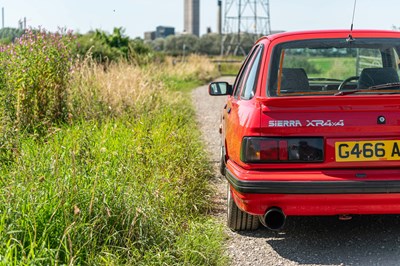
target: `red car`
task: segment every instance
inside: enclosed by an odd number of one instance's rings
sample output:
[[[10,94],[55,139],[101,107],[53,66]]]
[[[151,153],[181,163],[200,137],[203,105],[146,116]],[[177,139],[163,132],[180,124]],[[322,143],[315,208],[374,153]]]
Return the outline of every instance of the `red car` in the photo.
[[[335,30],[331,31],[313,31],[282,33],[261,38],[250,51],[233,85],[223,82],[214,82],[209,85],[209,95],[228,95],[222,118],[221,172],[225,175],[229,183],[228,196],[228,226],[234,230],[247,230],[256,229],[260,223],[273,230],[282,229],[287,216],[337,215],[343,219],[362,214],[400,214],[400,82],[399,78],[400,32],[368,30]]]

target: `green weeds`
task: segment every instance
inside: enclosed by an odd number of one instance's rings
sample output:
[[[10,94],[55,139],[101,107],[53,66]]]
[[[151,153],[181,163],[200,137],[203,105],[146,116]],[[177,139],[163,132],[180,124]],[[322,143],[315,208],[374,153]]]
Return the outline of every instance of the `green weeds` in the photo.
[[[0,220],[0,254],[7,254],[0,259],[7,264],[15,260],[24,264],[54,264],[58,263],[97,264],[103,260],[117,264],[144,262],[157,265],[161,257],[166,257],[168,264],[196,264],[201,261],[217,265],[221,258],[206,253],[220,249],[221,230],[217,224],[198,216],[209,211],[212,191],[208,184],[211,174],[197,136],[194,123],[190,121],[190,109],[175,105],[133,121],[128,117],[104,121],[100,124],[93,122],[83,122],[61,129],[44,143],[28,138],[21,140],[21,154],[12,165],[1,170],[2,184],[0,212],[3,216]]]
[[[165,86],[173,86],[158,76],[168,77],[168,66],[140,68],[125,63],[111,64],[105,72],[101,66],[88,62],[77,62],[73,73],[70,62],[61,67],[46,62],[48,55],[55,53],[49,61],[59,60],[69,53],[54,47],[58,42],[46,42],[46,50],[41,58],[22,53],[13,60],[38,60],[37,64],[18,65],[15,61],[13,66],[2,68],[1,81],[3,85],[1,112],[1,148],[3,153],[0,162],[0,264],[11,265],[48,265],[69,264],[82,265],[221,265],[225,263],[222,249],[223,235],[221,226],[207,217],[213,192],[208,182],[212,175],[194,120],[194,112],[188,100]],[[191,72],[183,72],[179,65],[170,70],[172,80],[188,82],[187,76],[202,75],[199,79],[215,75],[202,65],[201,70],[185,66]],[[28,65],[37,69],[26,75],[18,73]],[[9,75],[20,78],[11,82]],[[2,64],[12,57],[2,59]],[[64,40],[66,34],[56,40]]]
[[[29,30],[13,44],[0,48],[0,103],[0,163],[8,163],[13,160],[17,149],[19,134],[26,133],[40,137],[46,135],[51,128],[68,121],[67,90],[72,72],[72,57],[70,45],[73,35],[60,33],[52,34],[42,30],[36,31]]]
[[[67,121],[68,114],[66,106],[67,102],[67,96],[66,92],[71,78],[72,64],[72,55],[69,47],[72,36],[64,34],[51,34],[44,31],[33,32],[29,30],[12,45],[8,46],[3,50],[2,67],[3,72],[2,79],[4,88],[2,98],[11,101],[15,101],[12,106],[6,106],[3,110],[3,115],[12,119],[15,129],[19,131],[23,131],[34,132],[40,134],[54,124]]]

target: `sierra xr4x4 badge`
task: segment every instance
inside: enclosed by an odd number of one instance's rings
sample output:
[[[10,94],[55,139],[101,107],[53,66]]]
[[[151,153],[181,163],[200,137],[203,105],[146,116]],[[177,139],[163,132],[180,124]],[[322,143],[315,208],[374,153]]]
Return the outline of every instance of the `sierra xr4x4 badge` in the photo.
[[[227,95],[225,108],[222,109],[221,148],[221,172],[228,179],[228,226],[234,230],[256,229],[260,223],[273,230],[279,230],[284,226],[286,218],[291,216],[330,215],[345,216],[375,214],[400,214],[400,62],[400,31],[354,30],[350,39],[348,30],[288,32],[264,37],[257,41],[245,60],[233,85],[223,82],[214,82],[209,85],[209,95]]]
[[[304,121],[303,123],[299,120],[270,120],[268,123],[269,127],[301,127],[304,125],[308,127],[310,126],[317,127],[323,127],[340,126],[344,126],[344,120],[340,120],[336,122],[334,122],[330,120],[306,120],[304,124]]]

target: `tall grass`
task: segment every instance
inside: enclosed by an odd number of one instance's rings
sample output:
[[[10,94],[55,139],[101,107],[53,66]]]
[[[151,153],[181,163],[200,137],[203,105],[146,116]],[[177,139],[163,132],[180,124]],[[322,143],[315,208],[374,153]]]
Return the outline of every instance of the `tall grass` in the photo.
[[[184,92],[190,91],[194,87],[200,85],[206,81],[209,81],[217,76],[218,76],[218,70],[215,65],[210,62],[208,58],[196,55],[191,55],[179,61],[175,59],[171,58],[167,58],[163,68],[156,72],[158,73],[157,77],[162,80],[163,83],[170,88],[175,91]]]
[[[63,93],[67,119],[52,122],[44,134],[38,136],[36,131],[14,131],[11,160],[0,162],[0,264],[16,264],[51,265],[60,264],[81,265],[220,265],[225,263],[222,246],[223,236],[221,226],[207,216],[213,191],[208,182],[212,175],[194,120],[194,110],[182,94],[177,93],[162,79],[185,80],[187,75],[202,75],[211,77],[213,69],[204,70],[204,63],[199,71],[187,62],[184,68],[179,65],[148,66],[144,69],[125,63],[111,65],[105,70],[87,60],[77,64]],[[2,108],[16,108],[18,101],[10,96],[8,107],[2,102]],[[14,94],[4,92],[3,97]],[[3,112],[1,120],[7,120]]]
[[[319,70],[311,75],[313,77],[318,77],[327,78],[327,77],[343,79],[356,74],[355,71],[356,59],[349,57],[325,58],[312,58],[308,59],[309,63],[315,66],[313,67]]]
[[[87,119],[101,119],[105,116],[111,116],[115,117],[128,113],[132,115],[144,113],[156,109],[159,104],[161,92],[165,90],[165,86],[162,81],[155,82],[153,79],[154,74],[157,73],[157,69],[144,70],[127,62],[111,63],[107,68],[106,72],[102,65],[98,65],[88,57],[77,65],[79,72],[75,73],[69,92],[69,107],[72,116]]]

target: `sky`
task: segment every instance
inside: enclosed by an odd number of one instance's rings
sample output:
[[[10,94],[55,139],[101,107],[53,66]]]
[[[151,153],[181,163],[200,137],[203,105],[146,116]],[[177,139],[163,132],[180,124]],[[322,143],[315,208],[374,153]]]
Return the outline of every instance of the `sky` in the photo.
[[[0,0],[0,7],[4,7],[5,13],[5,27],[17,27],[19,19],[26,17],[28,26],[35,28],[40,26],[50,31],[54,31],[61,27],[84,33],[90,30],[99,29],[111,32],[114,27],[125,27],[125,33],[132,38],[139,37],[144,38],[144,31],[153,31],[158,25],[175,27],[176,32],[183,32],[183,0],[66,0]],[[317,29],[335,29],[350,28],[354,4],[354,0],[270,0],[270,18],[272,30],[276,31],[280,30],[287,31]],[[390,29],[394,26],[400,27],[400,0],[357,0],[354,24],[354,29]],[[217,19],[217,0],[200,0],[200,33],[204,34],[209,26],[212,31],[216,31]]]

